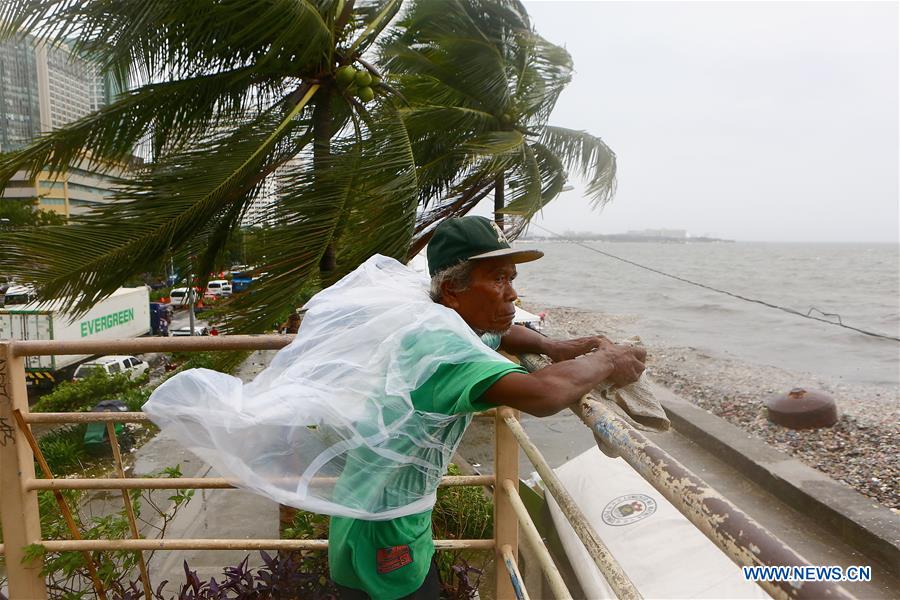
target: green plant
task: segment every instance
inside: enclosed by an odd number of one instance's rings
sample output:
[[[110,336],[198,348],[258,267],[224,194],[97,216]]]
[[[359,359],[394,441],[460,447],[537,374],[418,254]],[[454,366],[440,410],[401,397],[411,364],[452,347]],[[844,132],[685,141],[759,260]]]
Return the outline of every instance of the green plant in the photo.
[[[282,530],[282,538],[289,539],[322,539],[327,538],[329,529],[329,516],[298,510],[294,515],[290,525]]]
[[[170,362],[175,363],[180,365],[177,371],[181,371],[192,368],[204,368],[226,373],[234,373],[239,366],[249,357],[252,351],[237,350],[239,351],[217,352],[177,352],[171,354]]]
[[[382,44],[381,61],[394,76],[396,88],[409,103],[401,109],[415,154],[421,197],[428,206],[417,218],[415,236],[407,257],[415,256],[428,241],[436,225],[444,219],[465,215],[488,195],[493,195],[495,216],[509,236],[519,236],[531,218],[562,192],[570,175],[578,175],[587,183],[584,194],[596,208],[611,200],[615,190],[616,156],[600,138],[583,131],[551,126],[547,121],[573,73],[573,60],[567,51],[538,35],[523,4],[513,0],[468,0],[453,2],[414,0],[400,18],[395,35]]]
[[[256,0],[211,3],[202,10],[180,0],[161,0],[133,5],[99,0],[52,6],[41,0],[24,0],[3,10],[0,39],[33,35],[38,43],[65,43],[126,89],[131,81],[143,82],[101,109],[42,137],[26,148],[0,157],[0,188],[18,171],[61,173],[87,152],[104,165],[127,163],[137,145],[148,139],[153,160],[128,174],[117,192],[118,198],[38,242],[31,233],[0,238],[0,270],[13,272],[37,285],[42,295],[62,300],[68,308],[85,309],[111,293],[136,272],[160,271],[168,259],[179,272],[209,273],[220,260],[265,177],[278,176],[284,182],[264,268],[269,275],[257,284],[257,293],[232,297],[231,302],[245,309],[239,319],[244,330],[262,331],[290,304],[297,286],[317,277],[338,278],[375,252],[400,257],[406,252],[416,215],[416,180],[411,148],[390,91],[382,84],[377,101],[365,106],[335,83],[336,70],[346,65],[381,73],[361,57],[374,58],[370,50],[401,9],[402,0],[358,0],[354,2],[275,0],[261,7]]]
[[[42,572],[47,578],[48,591],[51,597],[69,599],[94,597],[85,555],[80,552],[49,553],[42,544],[33,544],[26,548],[26,559],[42,559]],[[158,538],[164,537],[168,525],[179,511],[193,496],[194,490],[177,490],[167,497],[168,503],[161,507],[158,496],[167,492],[156,490],[131,490],[128,496],[137,521]],[[83,518],[86,506],[79,510],[84,492],[64,489],[63,494],[84,539],[118,539],[131,537],[127,513],[124,506],[116,512]],[[130,580],[137,565],[137,554],[132,551],[91,552],[99,578],[112,597],[127,596]],[[60,512],[52,491],[39,492],[39,502],[43,539],[69,539],[71,534]],[[181,477],[180,465],[163,469],[156,477]],[[154,551],[144,552],[144,560],[150,563]]]
[[[454,486],[439,488],[435,505],[432,515],[432,523],[435,539],[479,539],[493,537],[493,503],[481,487],[465,486]],[[473,598],[478,586],[481,574],[493,556],[489,553],[459,551],[436,552],[436,561],[446,596],[455,600]],[[459,467],[451,462],[448,469],[448,475],[462,475]]]
[[[171,291],[172,287],[164,287],[152,290],[151,289],[149,298],[151,302],[157,302],[164,298],[169,298]]]
[[[38,208],[39,202],[38,198],[17,199],[10,199],[2,198],[0,202],[0,221],[5,229],[10,229],[30,227],[38,227],[50,225],[63,225],[67,222],[65,216],[49,211],[45,211]]]
[[[439,488],[433,514],[433,526],[436,536],[448,539],[478,539],[491,537],[493,529],[493,503],[485,494],[481,487],[473,486],[454,486]],[[462,475],[459,467],[451,462],[447,475]]]
[[[51,471],[55,477],[61,477],[80,469],[84,469],[91,460],[85,449],[83,440],[86,428],[85,424],[62,427],[52,431],[38,438],[38,445]]]
[[[140,412],[143,405],[147,400],[152,392],[152,389],[145,387],[126,390],[120,394],[116,395],[116,399],[122,401],[127,407],[129,412]]]
[[[138,378],[132,379],[126,374],[109,375],[100,369],[96,369],[92,374],[83,380],[61,382],[54,391],[40,398],[31,409],[32,412],[76,412],[89,410],[102,400],[114,398],[127,391],[137,389],[148,381],[147,373]]]

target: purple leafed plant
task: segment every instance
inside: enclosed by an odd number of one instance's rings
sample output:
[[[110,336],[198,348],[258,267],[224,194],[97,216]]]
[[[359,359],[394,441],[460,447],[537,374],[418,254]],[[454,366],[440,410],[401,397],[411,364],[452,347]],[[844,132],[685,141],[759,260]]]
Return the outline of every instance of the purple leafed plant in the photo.
[[[166,596],[164,588],[169,581],[162,581],[153,594],[155,600],[338,600],[337,592],[330,580],[317,568],[310,569],[309,558],[298,552],[283,552],[273,556],[263,551],[259,551],[264,564],[257,570],[248,567],[249,554],[240,564],[224,568],[221,583],[214,578],[203,582],[185,561],[184,566],[185,580],[177,595]],[[135,580],[121,593],[113,595],[114,600],[144,600],[144,595],[140,580]]]

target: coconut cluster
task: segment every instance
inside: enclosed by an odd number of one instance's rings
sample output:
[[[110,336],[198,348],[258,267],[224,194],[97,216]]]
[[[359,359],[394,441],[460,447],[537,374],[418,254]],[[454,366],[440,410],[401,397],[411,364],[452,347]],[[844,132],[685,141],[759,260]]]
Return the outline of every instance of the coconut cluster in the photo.
[[[350,65],[346,65],[339,68],[335,74],[335,81],[339,87],[348,93],[357,96],[361,101],[366,102],[373,100],[375,95],[373,87],[380,84],[381,80],[378,76],[373,76],[366,70],[358,70]]]

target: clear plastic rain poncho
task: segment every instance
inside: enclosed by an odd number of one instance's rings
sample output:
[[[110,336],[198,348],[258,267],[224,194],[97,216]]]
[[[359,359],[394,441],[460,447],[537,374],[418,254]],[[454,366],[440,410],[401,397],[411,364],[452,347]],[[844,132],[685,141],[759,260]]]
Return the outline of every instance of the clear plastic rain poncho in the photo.
[[[236,377],[206,369],[193,369],[174,376],[155,390],[143,409],[158,426],[236,484],[284,504],[319,513],[372,520],[384,520],[428,510],[434,503],[437,486],[472,416],[451,416],[414,410],[409,394],[425,382],[441,364],[507,360],[484,344],[456,312],[430,300],[427,277],[390,258],[376,255],[331,287],[311,298],[297,338],[275,356],[268,368],[246,385]]]

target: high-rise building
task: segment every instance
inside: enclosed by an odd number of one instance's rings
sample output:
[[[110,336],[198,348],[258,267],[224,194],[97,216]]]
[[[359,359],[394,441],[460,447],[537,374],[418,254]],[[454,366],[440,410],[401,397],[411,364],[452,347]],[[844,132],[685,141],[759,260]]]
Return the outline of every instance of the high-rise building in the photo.
[[[49,132],[87,115],[112,101],[117,91],[110,78],[102,75],[96,65],[74,54],[65,46],[46,46],[29,36],[0,43],[0,152],[8,152],[25,146],[43,132]],[[4,199],[39,198],[39,208],[69,215],[81,213],[98,204],[108,202],[126,166],[116,165],[100,174],[96,161],[85,160],[80,164],[71,166],[67,173],[51,178],[49,173],[43,172],[30,179],[25,172],[17,173],[0,195]]]
[[[270,226],[275,224],[274,213],[277,200],[276,188],[274,179],[271,175],[263,179],[256,195],[251,201],[244,214],[241,220],[241,227],[255,227]]]
[[[34,46],[25,40],[0,42],[0,152],[12,150],[25,145],[41,131],[38,76]]]
[[[290,176],[290,172],[301,164],[303,158],[295,157],[288,160],[262,181],[258,192],[251,202],[244,214],[241,221],[241,227],[251,227],[276,226],[278,219],[278,203],[286,195],[285,182]]]

